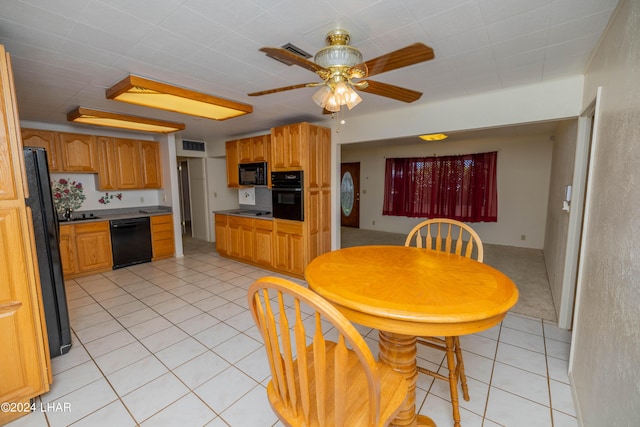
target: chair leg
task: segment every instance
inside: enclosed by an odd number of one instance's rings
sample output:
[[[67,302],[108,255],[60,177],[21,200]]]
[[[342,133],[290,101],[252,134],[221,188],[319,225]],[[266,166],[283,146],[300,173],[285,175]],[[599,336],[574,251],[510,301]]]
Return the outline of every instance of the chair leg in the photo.
[[[451,400],[453,411],[454,427],[460,427],[460,417],[458,399],[458,381],[455,357],[456,357],[455,350],[455,339],[458,337],[445,337],[446,347],[446,355],[449,374],[449,381]]]
[[[459,337],[455,336],[454,339],[454,347],[456,358],[456,364],[457,376],[460,380],[463,392],[463,397],[466,402],[470,400],[464,367],[464,363],[461,349]]]

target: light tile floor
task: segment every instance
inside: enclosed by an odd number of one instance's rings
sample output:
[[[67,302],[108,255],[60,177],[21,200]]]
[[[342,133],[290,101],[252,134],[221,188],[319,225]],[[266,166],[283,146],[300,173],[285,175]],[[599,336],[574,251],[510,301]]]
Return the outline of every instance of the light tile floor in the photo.
[[[261,341],[247,307],[246,290],[255,279],[273,273],[226,259],[210,251],[141,265],[68,281],[67,288],[74,345],[69,353],[52,360],[54,380],[50,391],[36,400],[37,411],[8,425],[12,427],[33,426],[170,426],[248,427],[281,426],[267,402],[265,388],[270,376]],[[461,337],[471,401],[460,400],[463,427],[494,426],[525,427],[577,427],[567,373],[570,334],[549,322],[509,313],[502,324],[478,334]],[[418,379],[417,404],[420,413],[428,415],[441,427],[453,426],[447,383],[421,375]],[[420,347],[420,362],[438,370],[445,358],[441,352]],[[376,355],[377,331],[358,327]]]

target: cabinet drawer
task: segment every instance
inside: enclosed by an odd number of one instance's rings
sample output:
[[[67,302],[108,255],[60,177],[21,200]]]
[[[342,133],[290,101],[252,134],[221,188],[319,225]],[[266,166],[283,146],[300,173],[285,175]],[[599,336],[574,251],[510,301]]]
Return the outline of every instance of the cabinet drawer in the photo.
[[[172,224],[172,215],[161,215],[157,216],[152,216],[150,217],[151,221],[151,224],[155,226],[159,226],[162,224]]]
[[[152,237],[152,238],[154,242],[164,240],[173,240],[173,229],[166,230],[162,231],[157,231],[154,227],[154,231]]]
[[[78,224],[74,224],[76,234],[104,231],[109,231],[109,221],[100,221],[98,222]]]
[[[267,230],[273,230],[273,221],[271,220],[260,220],[256,219],[254,225],[256,229]]]
[[[291,234],[297,234],[302,235],[302,229],[303,223],[297,221],[277,220],[276,227],[277,231],[279,232]]]
[[[172,222],[167,222],[169,223],[159,223],[161,224],[152,223],[152,229],[154,234],[161,232],[165,232],[167,231],[172,232],[173,230],[173,226]]]

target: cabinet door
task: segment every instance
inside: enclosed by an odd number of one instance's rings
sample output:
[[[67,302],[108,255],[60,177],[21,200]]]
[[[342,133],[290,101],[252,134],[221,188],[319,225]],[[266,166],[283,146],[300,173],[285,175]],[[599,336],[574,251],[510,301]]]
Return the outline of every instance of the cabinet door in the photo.
[[[98,161],[97,148],[95,142],[95,137],[92,135],[64,133],[59,133],[60,147],[62,163],[62,170],[70,172],[88,172],[92,173],[98,171]]]
[[[266,135],[257,136],[251,138],[251,142],[254,162],[269,162],[269,158],[271,137],[269,133]]]
[[[224,255],[228,255],[228,216],[220,214],[215,214],[214,222],[215,226],[215,240],[216,250],[219,254]]]
[[[239,176],[238,169],[239,157],[239,153],[238,140],[232,141],[226,141],[226,157],[227,187],[239,187]]]
[[[159,145],[157,142],[149,141],[139,141],[142,164],[141,165],[142,171],[141,175],[143,188],[162,188],[162,173],[160,163],[160,158]]]
[[[140,152],[139,141],[128,139],[124,139],[116,138],[114,143],[115,145],[115,152],[117,187],[120,189],[135,189],[141,187],[140,182]]]
[[[238,145],[238,163],[250,163],[254,161],[253,150],[253,142],[252,138],[242,139],[237,141]]]
[[[300,275],[304,273],[304,241],[302,233],[302,223],[298,222],[282,220],[274,220],[275,258],[275,265],[278,269]]]
[[[304,147],[302,130],[306,123],[299,124],[279,127],[272,129],[271,149],[271,162],[273,171],[284,170],[300,170],[303,166]]]
[[[37,273],[34,239],[30,213],[25,204],[26,177],[24,173],[22,145],[19,133],[19,122],[9,56],[0,44],[0,327],[0,404],[28,404],[30,399],[49,391],[48,371],[50,373],[49,356],[45,346],[46,336],[44,320],[40,318],[42,311],[40,285]],[[0,410],[0,425],[4,425],[27,413]]]
[[[57,133],[53,131],[30,129],[23,128],[21,131],[23,146],[27,146],[44,148],[47,152],[47,159],[50,172],[58,172],[60,167],[58,159]]]
[[[75,244],[74,225],[60,225],[60,232],[59,241],[61,262],[64,276],[67,277],[78,272],[76,255],[75,250]]]
[[[103,190],[113,190],[117,189],[117,177],[114,139],[109,137],[100,137],[95,138],[98,150],[99,165],[98,170],[98,189]]]
[[[255,220],[255,263],[269,267],[273,266],[273,221],[269,220]]]
[[[78,269],[80,273],[102,270],[112,267],[113,263],[112,258],[110,234],[108,221],[93,223],[75,225],[75,239],[78,263]]]

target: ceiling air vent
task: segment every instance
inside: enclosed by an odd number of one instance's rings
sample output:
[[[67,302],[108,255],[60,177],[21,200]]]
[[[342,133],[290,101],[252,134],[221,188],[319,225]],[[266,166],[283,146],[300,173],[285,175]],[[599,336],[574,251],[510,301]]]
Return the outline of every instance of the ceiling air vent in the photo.
[[[281,48],[306,59],[311,58],[312,55],[308,53],[300,48],[290,43],[281,46]],[[266,56],[276,60],[289,66],[293,65],[293,63],[285,60],[281,58],[277,58],[268,54]]]
[[[188,151],[192,151],[205,152],[205,144],[204,142],[183,140],[182,142],[182,146],[183,150]]]

